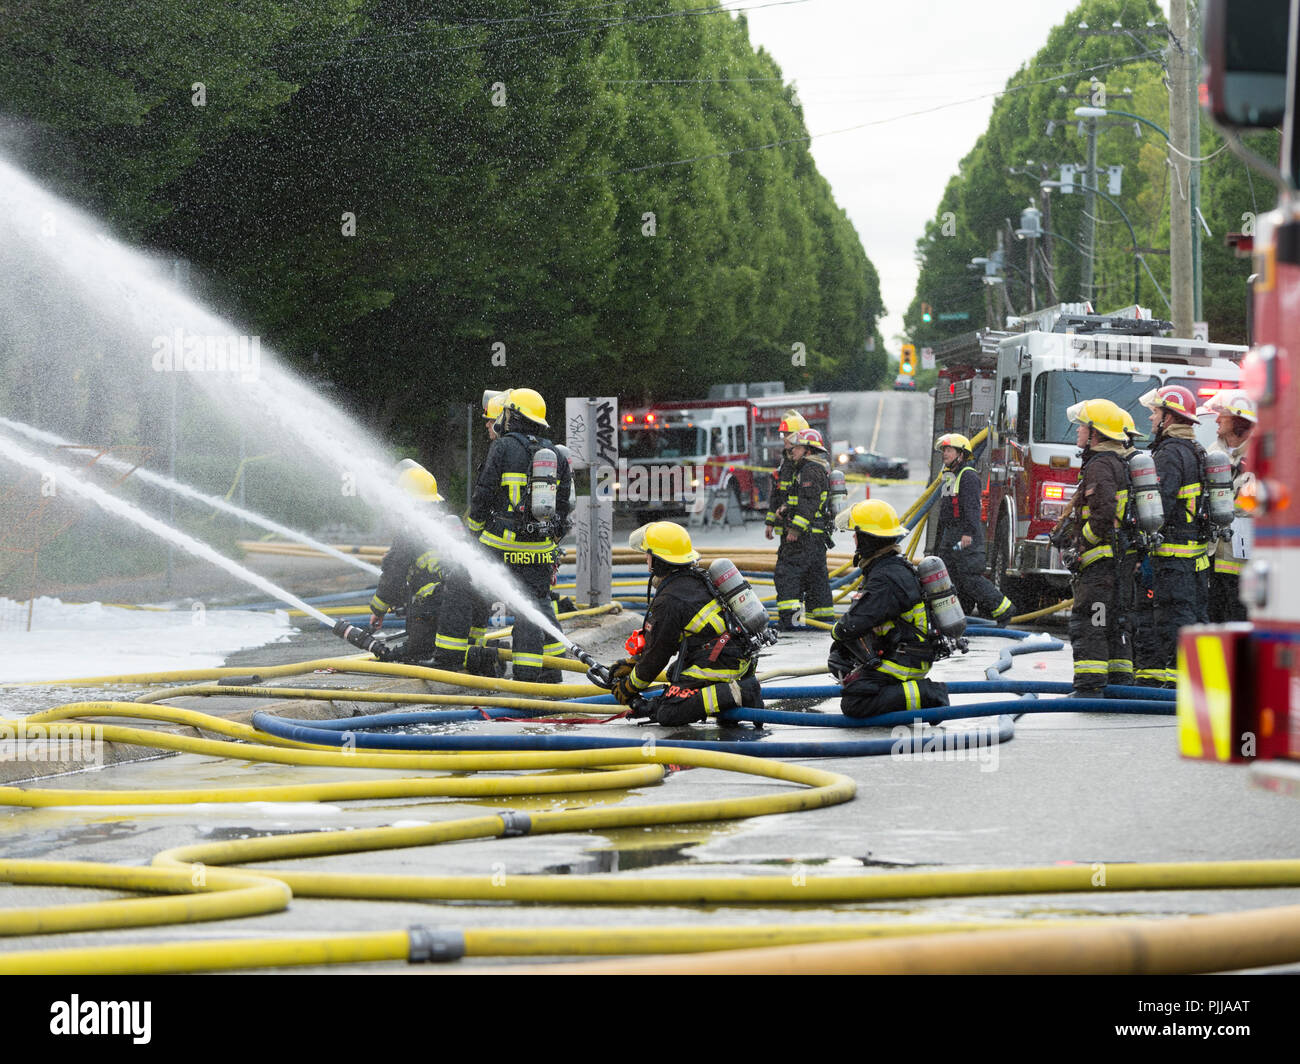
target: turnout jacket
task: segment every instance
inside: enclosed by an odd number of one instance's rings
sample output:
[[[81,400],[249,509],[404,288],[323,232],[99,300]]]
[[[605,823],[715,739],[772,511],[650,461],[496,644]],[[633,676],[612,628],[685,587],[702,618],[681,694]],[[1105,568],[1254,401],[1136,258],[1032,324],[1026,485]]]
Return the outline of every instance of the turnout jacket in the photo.
[[[783,529],[781,508],[786,505],[795,471],[796,464],[790,456],[789,449],[784,447],[779,467],[772,475],[772,483],[765,520],[766,524],[777,530]]]
[[[565,457],[556,451],[558,476],[555,516],[550,522],[537,522],[531,514],[531,470],[534,453],[543,448],[556,449],[549,439],[511,430],[493,441],[479,474],[471,498],[468,525],[483,544],[499,551],[548,554],[568,530],[571,471]]]
[[[1218,539],[1215,551],[1214,572],[1239,575],[1244,561],[1249,557],[1250,531],[1253,518],[1238,508],[1231,527],[1231,534]],[[1227,454],[1232,461],[1234,500],[1239,497],[1243,487],[1254,478],[1245,468],[1245,456],[1249,448],[1249,440],[1244,441],[1234,449],[1223,437],[1218,437],[1216,447]]]
[[[1165,518],[1162,534],[1165,541],[1153,552],[1158,556],[1183,557],[1198,557],[1203,554],[1206,540],[1198,521],[1198,513],[1202,489],[1202,465],[1204,450],[1194,438],[1192,426],[1178,423],[1159,433],[1150,450],[1156,466]]]
[[[736,681],[751,671],[753,665],[740,644],[728,631],[726,614],[709,589],[706,575],[695,566],[672,569],[662,577],[652,600],[642,630],[647,641],[630,676],[632,686],[642,691],[650,687],[676,653],[677,660],[669,677],[673,684],[696,689],[711,683]]]
[[[1081,568],[1085,568],[1097,561],[1117,557],[1118,544],[1116,533],[1123,523],[1127,511],[1129,495],[1129,478],[1125,455],[1127,448],[1119,441],[1103,440],[1095,446],[1084,448],[1079,480],[1074,502],[1079,521],[1079,559]]]
[[[969,459],[958,463],[952,470],[946,467],[942,474],[941,497],[938,503],[938,550],[952,549],[965,534],[972,537],[970,550],[981,550],[984,545],[984,530],[981,518],[981,493],[980,478],[973,461]]]
[[[829,461],[821,455],[807,455],[795,464],[787,495],[785,516],[788,531],[796,531],[800,536],[812,532],[823,545],[829,543],[833,526],[833,517],[829,508]]]
[[[835,623],[830,636],[837,642],[852,642],[862,637],[875,646],[875,653],[882,659],[875,669],[900,681],[925,677],[934,658],[927,611],[917,573],[895,544],[863,564],[862,571],[862,594],[853,604],[847,614]]]
[[[397,607],[415,606],[419,600],[427,600],[439,589],[445,577],[444,568],[436,549],[427,548],[427,544],[408,531],[403,531],[395,537],[393,544],[381,563],[381,573],[375,593],[369,604],[372,613],[381,616]]]

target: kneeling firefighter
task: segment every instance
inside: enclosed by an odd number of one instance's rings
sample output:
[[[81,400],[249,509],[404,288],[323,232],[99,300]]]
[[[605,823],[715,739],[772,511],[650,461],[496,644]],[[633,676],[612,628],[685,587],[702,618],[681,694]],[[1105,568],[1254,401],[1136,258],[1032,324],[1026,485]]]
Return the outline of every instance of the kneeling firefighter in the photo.
[[[627,641],[631,655],[611,667],[612,691],[618,703],[631,707],[633,717],[647,716],[656,724],[672,726],[701,721],[733,707],[763,708],[760,685],[754,674],[757,648],[775,639],[767,629],[767,612],[730,562],[715,561],[707,574],[694,564],[699,557],[686,530],[673,522],[659,521],[640,527],[628,537],[631,548],[645,552],[654,592],[641,630]],[[675,654],[676,658],[668,672],[669,684],[663,696],[648,702],[643,696]]]
[[[973,463],[971,442],[959,433],[947,433],[937,439],[935,449],[941,452],[944,465],[940,497],[937,504],[937,553],[945,563],[964,610],[976,604],[982,615],[997,620],[1009,619],[1013,611],[1012,602],[985,576],[985,540],[981,509],[980,476]]]
[[[381,563],[381,573],[375,593],[370,602],[370,630],[375,633],[382,627],[386,614],[399,607],[404,611],[406,622],[405,642],[391,645],[386,660],[417,662],[429,658],[434,652],[438,618],[446,576],[445,564],[437,549],[429,545],[426,538],[410,528],[402,528],[394,537],[393,544]],[[435,477],[414,460],[404,459],[399,465],[398,484],[413,498],[423,503],[443,502]]]
[[[862,591],[846,615],[834,624],[828,668],[843,687],[841,710],[846,716],[863,717],[949,705],[946,685],[926,678],[933,661],[950,653],[954,644],[964,651],[964,639],[959,638],[965,622],[940,559],[925,558],[923,574],[904,557],[898,543],[908,530],[900,524],[895,509],[882,500],[868,500],[856,504],[837,518],[837,526],[856,532],[855,563],[862,571]],[[938,628],[938,599],[935,619],[931,619],[922,580],[937,593],[944,593],[944,630]]]

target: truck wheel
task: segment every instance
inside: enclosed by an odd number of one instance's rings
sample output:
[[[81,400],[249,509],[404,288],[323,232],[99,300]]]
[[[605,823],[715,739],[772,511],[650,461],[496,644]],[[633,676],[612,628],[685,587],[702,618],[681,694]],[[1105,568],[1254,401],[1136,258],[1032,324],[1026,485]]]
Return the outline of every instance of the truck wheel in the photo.
[[[1007,576],[1006,570],[1009,566],[1014,546],[1008,519],[1004,514],[999,520],[994,541],[993,566],[993,584],[1012,602],[1016,616],[1027,611],[1023,600],[1024,592],[1021,580]]]

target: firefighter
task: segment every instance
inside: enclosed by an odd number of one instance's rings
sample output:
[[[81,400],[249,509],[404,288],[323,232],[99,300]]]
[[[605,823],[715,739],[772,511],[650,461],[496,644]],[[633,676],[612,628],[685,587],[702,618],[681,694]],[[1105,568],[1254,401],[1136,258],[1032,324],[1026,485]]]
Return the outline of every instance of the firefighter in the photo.
[[[1193,436],[1197,419],[1195,398],[1187,388],[1168,384],[1146,393],[1139,402],[1150,410],[1150,421],[1154,436],[1150,452],[1156,464],[1165,519],[1161,532],[1162,541],[1151,553],[1153,626],[1140,632],[1136,648],[1136,683],[1146,686],[1175,687],[1177,634],[1181,627],[1208,619],[1208,575],[1207,538],[1200,516],[1204,451]]]
[[[686,530],[673,522],[661,521],[644,525],[629,536],[629,546],[645,553],[653,593],[641,632],[645,643],[641,652],[612,666],[615,700],[632,708],[631,716],[648,716],[657,724],[672,726],[705,720],[724,710],[740,706],[763,709],[760,684],[755,676],[755,663],[731,632],[727,610],[715,597],[706,574],[694,564],[699,557]],[[649,703],[643,696],[676,654],[668,674],[669,686],[661,697]]]
[[[497,560],[501,561],[524,590],[529,601],[545,616],[553,615],[550,594],[558,552],[557,543],[568,531],[570,480],[569,464],[541,432],[547,428],[545,400],[535,390],[516,388],[506,392],[501,418],[504,431],[492,444],[474,487],[467,524],[470,530]],[[562,676],[557,668],[543,668],[542,654],[561,656],[565,646],[557,640],[547,641],[541,627],[518,611],[513,630],[513,678],[525,682],[558,683]],[[438,632],[435,666],[473,669],[475,658],[469,640],[473,614],[473,596],[458,595],[446,606],[447,619]],[[550,451],[554,459],[555,483],[547,485],[534,458],[543,448]],[[552,515],[544,516],[542,492],[550,496]]]
[[[1121,612],[1120,621],[1128,635],[1128,644],[1132,654],[1140,630],[1153,624],[1152,602],[1154,595],[1151,585],[1151,564],[1148,554],[1133,531],[1135,502],[1131,493],[1132,481],[1129,477],[1130,495],[1127,505],[1127,534],[1122,534],[1124,551],[1117,572],[1117,603]],[[1122,457],[1127,467],[1133,456],[1139,452],[1138,442],[1147,440],[1147,435],[1139,431],[1132,415],[1125,409],[1121,408],[1126,439]],[[1134,683],[1134,675],[1122,679],[1116,676],[1107,680],[1111,683]]]
[[[902,553],[898,541],[908,532],[899,522],[895,509],[882,500],[865,500],[839,515],[837,526],[855,531],[855,563],[862,571],[862,592],[845,615],[834,624],[828,668],[843,686],[841,710],[850,717],[867,717],[897,711],[912,711],[949,704],[946,685],[926,678],[935,656],[934,638],[917,571]]]
[[[1072,568],[1073,605],[1068,626],[1073,655],[1073,697],[1102,697],[1106,683],[1126,685],[1133,683],[1133,658],[1126,620],[1128,597],[1124,590],[1130,579],[1131,563],[1127,557],[1127,544],[1121,533],[1128,505],[1129,479],[1125,455],[1131,448],[1123,410],[1111,400],[1097,398],[1076,403],[1066,411],[1070,421],[1078,425],[1076,443],[1082,450],[1082,468],[1070,511],[1062,522],[1073,527],[1072,551],[1078,557]]]
[[[471,625],[468,637],[470,647],[487,648],[486,634],[490,616],[495,605],[499,608],[505,604],[494,604],[482,593],[474,589],[468,580],[453,581],[451,589],[457,594],[471,597]],[[497,440],[504,430],[504,402],[509,389],[499,391],[485,390],[482,397],[483,412],[489,444]],[[504,675],[504,666],[493,648],[489,654],[481,650],[472,652],[477,661],[477,668],[472,671],[488,675]],[[482,471],[486,456],[477,469],[475,479]],[[510,643],[504,642],[497,645],[504,649],[509,649]]]
[[[1239,596],[1239,579],[1242,566],[1248,557],[1251,537],[1251,518],[1238,508],[1229,535],[1219,539],[1214,554],[1209,593],[1209,619],[1211,623],[1248,620],[1247,611]],[[1244,487],[1253,481],[1253,474],[1245,470],[1245,459],[1249,438],[1258,420],[1257,408],[1253,400],[1243,391],[1219,392],[1206,403],[1205,412],[1217,414],[1217,448],[1227,453],[1232,461],[1234,498],[1238,497]]]
[[[370,630],[375,633],[382,627],[386,614],[398,606],[403,610],[406,621],[406,637],[404,642],[394,646],[390,660],[414,662],[425,660],[433,654],[438,618],[446,575],[446,564],[436,548],[431,547],[411,529],[402,529],[397,534],[381,565],[381,573],[375,593],[370,602]],[[443,502],[434,476],[413,460],[405,459],[399,465],[398,483],[412,498],[427,503]]]
[[[835,616],[825,557],[831,542],[834,518],[829,499],[829,459],[819,430],[805,428],[796,432],[790,450],[794,467],[783,509],[784,537],[779,547],[773,575],[778,607],[778,630],[793,631],[793,618],[802,601],[810,618],[830,624]]]
[[[774,538],[780,539],[785,531],[782,519],[794,472],[794,464],[790,451],[800,430],[809,428],[807,421],[796,411],[790,410],[779,424],[779,431],[785,441],[778,469],[773,473],[767,512],[765,516],[765,537],[770,540]]]
[[[959,433],[948,433],[939,437],[934,448],[941,452],[944,465],[940,498],[937,504],[938,522],[937,551],[946,566],[963,608],[969,614],[972,602],[982,614],[996,620],[1008,620],[1014,610],[1011,602],[985,575],[985,543],[981,507],[980,478],[972,459],[972,448],[968,439]]]

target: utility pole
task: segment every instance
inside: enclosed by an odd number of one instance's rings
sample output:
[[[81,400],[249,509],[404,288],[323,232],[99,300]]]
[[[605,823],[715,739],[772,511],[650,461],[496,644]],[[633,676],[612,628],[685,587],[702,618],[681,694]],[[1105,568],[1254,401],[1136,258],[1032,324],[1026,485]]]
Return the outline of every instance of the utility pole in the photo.
[[[1189,140],[1191,87],[1189,83],[1191,46],[1188,21],[1188,0],[1170,0],[1170,39],[1167,56],[1170,85],[1169,161],[1175,177],[1170,216],[1171,300],[1174,334],[1179,337],[1191,337],[1195,318],[1193,229],[1190,185],[1191,173],[1184,157],[1194,155]]]
[[[1087,123],[1088,148],[1087,153],[1087,169],[1083,179],[1086,196],[1085,216],[1083,230],[1083,242],[1086,252],[1082,287],[1085,299],[1096,307],[1094,288],[1094,277],[1096,250],[1096,193],[1098,175],[1097,166],[1097,136],[1098,126],[1096,118],[1088,118]]]
[[[1198,159],[1200,155],[1199,116],[1200,111],[1199,96],[1200,57],[1199,46],[1201,26],[1197,0],[1188,0],[1188,33],[1185,43],[1188,68],[1188,107],[1189,141],[1188,155]],[[1192,240],[1193,322],[1204,321],[1202,299],[1202,237],[1200,215],[1200,162],[1188,161],[1189,173],[1189,209]]]

